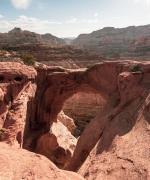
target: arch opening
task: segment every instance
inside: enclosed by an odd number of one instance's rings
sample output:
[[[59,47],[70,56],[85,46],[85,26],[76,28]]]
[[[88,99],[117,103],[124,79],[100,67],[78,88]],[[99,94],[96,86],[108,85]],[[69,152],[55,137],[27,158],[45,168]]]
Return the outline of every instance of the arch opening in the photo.
[[[80,136],[86,127],[99,113],[103,112],[104,107],[106,103],[106,101],[102,95],[101,97],[101,94],[93,89],[88,87],[88,89],[86,90],[77,92],[70,97],[66,100],[65,101],[63,105],[62,110],[64,113],[66,115],[72,119],[74,119],[73,120],[75,124],[75,128],[73,132],[73,135],[77,138]]]

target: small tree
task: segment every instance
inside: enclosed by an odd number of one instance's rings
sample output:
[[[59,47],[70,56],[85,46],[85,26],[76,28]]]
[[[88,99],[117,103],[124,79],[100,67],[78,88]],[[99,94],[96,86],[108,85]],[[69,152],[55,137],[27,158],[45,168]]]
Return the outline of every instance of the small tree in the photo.
[[[24,54],[22,55],[21,56],[22,61],[23,59],[24,64],[31,66],[34,66],[36,61],[36,60],[33,55],[29,54]]]
[[[137,64],[135,65],[134,65],[130,68],[130,72],[143,72],[143,70],[141,66]]]

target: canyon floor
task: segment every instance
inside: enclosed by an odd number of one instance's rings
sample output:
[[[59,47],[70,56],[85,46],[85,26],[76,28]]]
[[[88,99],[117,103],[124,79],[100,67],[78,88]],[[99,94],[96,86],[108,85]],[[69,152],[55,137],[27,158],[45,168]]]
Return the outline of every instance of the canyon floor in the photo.
[[[58,66],[50,66],[37,63],[33,66],[28,66],[20,62],[0,62],[0,180],[47,180],[52,179],[65,180],[76,180],[80,179],[93,180],[149,180],[150,178],[150,86],[150,61],[107,61],[96,64],[88,68],[69,69]],[[75,114],[78,116],[77,120]]]

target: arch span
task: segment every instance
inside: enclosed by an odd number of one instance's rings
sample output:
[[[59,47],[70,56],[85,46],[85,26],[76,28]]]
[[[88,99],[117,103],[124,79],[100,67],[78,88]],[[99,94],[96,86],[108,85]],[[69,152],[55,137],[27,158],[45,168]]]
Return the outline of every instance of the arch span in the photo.
[[[42,81],[44,81],[37,90],[36,102],[35,113],[37,117],[36,116],[36,121],[39,123],[45,123],[49,127],[50,123],[57,120],[57,116],[58,114],[61,110],[64,102],[75,93],[84,91],[86,92],[91,91],[92,88],[94,90],[92,91],[97,91],[99,93],[108,101],[113,98],[118,100],[119,95],[117,83],[117,78],[119,73],[120,73],[122,66],[123,65],[118,63],[112,62],[104,62],[106,63],[101,63],[96,65],[89,69],[72,70],[68,70],[60,68],[54,69],[50,68],[45,71],[47,71],[45,76],[41,75],[39,75],[39,82],[41,81],[40,77],[44,78]],[[43,73],[42,71],[41,74]]]
[[[110,121],[120,112],[124,105],[141,94],[142,88],[138,86],[138,82],[142,81],[143,73],[141,72],[136,73],[130,72],[131,66],[136,63],[128,61],[121,62],[117,62],[104,62],[97,64],[92,67],[88,69],[71,70],[65,69],[58,67],[46,67],[41,69],[39,68],[37,69],[38,73],[37,80],[37,89],[33,104],[32,111],[31,115],[29,119],[30,125],[30,130],[33,135],[34,133],[34,140],[31,141],[33,145],[32,148],[33,151],[36,145],[36,140],[42,135],[46,133],[50,130],[52,124],[57,121],[57,116],[62,109],[64,102],[75,93],[84,91],[87,92],[93,90],[97,92],[105,99],[107,103],[104,109],[103,114],[97,116],[88,126],[84,131],[79,140],[76,147],[73,158],[67,169],[76,170],[83,162],[100,137],[106,125]],[[87,143],[85,140],[90,133],[90,138],[88,141],[88,146],[86,149],[84,148]],[[139,64],[144,70],[144,64],[135,62]],[[32,134],[27,133],[29,137]],[[84,157],[81,160],[80,157]]]

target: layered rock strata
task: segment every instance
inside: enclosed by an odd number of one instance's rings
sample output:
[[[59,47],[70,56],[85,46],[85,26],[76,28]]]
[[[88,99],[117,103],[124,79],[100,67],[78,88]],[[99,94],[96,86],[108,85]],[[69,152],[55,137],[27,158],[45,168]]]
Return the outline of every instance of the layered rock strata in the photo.
[[[90,51],[91,53],[98,54],[106,58],[123,59],[129,59],[136,60],[134,59],[141,60],[149,60],[150,52],[150,25],[146,25],[144,26],[131,26],[124,28],[105,27],[105,28],[95,31],[89,34],[83,34],[79,35],[76,39],[73,40],[72,44],[76,47]]]

